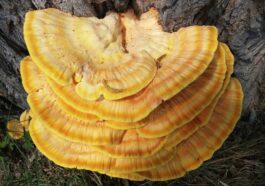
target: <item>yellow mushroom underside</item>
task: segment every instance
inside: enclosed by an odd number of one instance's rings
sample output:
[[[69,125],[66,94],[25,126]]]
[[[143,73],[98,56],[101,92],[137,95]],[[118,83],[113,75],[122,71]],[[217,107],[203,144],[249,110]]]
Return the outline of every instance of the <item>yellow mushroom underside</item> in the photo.
[[[96,115],[102,119],[126,122],[131,122],[139,120],[145,117],[163,101],[161,100],[167,100],[179,92],[203,73],[213,58],[217,45],[217,31],[215,27],[205,26],[194,26],[180,29],[178,32],[169,34],[158,29],[154,29],[154,33],[161,35],[163,43],[152,43],[155,51],[160,47],[162,53],[166,52],[166,54],[159,57],[158,58],[152,54],[152,50],[147,43],[147,52],[141,52],[143,47],[137,46],[131,49],[133,53],[142,54],[148,53],[147,55],[155,60],[159,67],[154,77],[151,82],[144,85],[136,78],[132,78],[139,84],[143,85],[142,90],[136,94],[116,101],[100,100],[93,104],[93,102],[85,99],[76,92],[76,89],[79,85],[78,78],[83,84],[84,74],[74,76],[76,83],[67,82],[64,86],[62,82],[56,81],[55,77],[63,79],[64,75],[71,74],[68,78],[72,79],[73,73],[80,71],[77,62],[83,63],[83,60],[73,59],[83,50],[76,46],[71,51],[68,45],[59,42],[67,42],[62,39],[51,39],[58,35],[52,33],[56,24],[53,24],[58,20],[61,30],[68,30],[66,35],[60,32],[61,37],[68,38],[68,35],[79,35],[77,34],[72,34],[71,27],[76,24],[80,24],[80,31],[89,21],[94,23],[98,21],[104,31],[106,28],[110,34],[116,30],[109,25],[102,26],[102,24],[110,24],[105,20],[111,20],[117,24],[114,20],[116,20],[114,13],[99,21],[95,18],[77,18],[53,9],[46,9],[48,10],[34,11],[27,14],[24,30],[26,43],[29,49],[30,54],[34,61],[46,75],[50,78],[49,82],[54,92],[70,105],[78,110]],[[113,90],[115,95],[121,93],[124,88],[114,87],[107,81],[103,81],[108,83],[102,83]],[[45,25],[46,20],[49,23],[47,27],[51,28],[46,32],[39,26],[41,23]],[[135,70],[137,73],[136,77],[143,77],[145,73],[140,70]],[[93,38],[91,33],[88,37],[89,42],[83,42],[87,40],[82,40],[81,44],[90,42]],[[100,51],[100,47],[89,48],[96,54],[95,49]],[[65,47],[57,50],[56,45]],[[125,70],[127,66],[117,65]],[[166,49],[160,45],[166,45],[170,49]],[[80,38],[76,40],[79,41],[70,43],[80,43]],[[67,28],[65,20],[69,19]],[[129,65],[130,70],[135,68],[131,65]],[[82,70],[86,69],[82,63]],[[99,77],[95,73],[92,77]],[[77,27],[74,33],[79,32]],[[136,38],[132,40],[139,40],[142,38]],[[131,74],[126,71],[126,76]],[[145,17],[143,23],[147,22]],[[108,67],[109,72],[113,71]],[[135,51],[137,47],[140,51]],[[61,71],[57,73],[52,73],[56,71]],[[90,86],[89,90],[94,90]],[[88,70],[94,69],[89,67]],[[150,19],[154,19],[152,15]],[[126,45],[130,46],[130,42]],[[49,54],[45,55],[49,50]],[[109,62],[113,61],[109,58]],[[127,113],[123,112],[127,109]]]

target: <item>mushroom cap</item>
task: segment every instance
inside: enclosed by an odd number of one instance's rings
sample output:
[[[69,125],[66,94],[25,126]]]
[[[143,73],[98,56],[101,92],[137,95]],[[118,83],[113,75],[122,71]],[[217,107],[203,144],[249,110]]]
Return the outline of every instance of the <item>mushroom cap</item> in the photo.
[[[103,19],[91,18],[80,18],[71,16],[54,9],[47,9],[27,13],[24,29],[25,40],[31,56],[33,60],[37,65],[50,79],[49,81],[55,93],[70,105],[78,110],[96,115],[102,119],[122,121],[136,121],[145,117],[164,100],[168,100],[201,75],[208,66],[212,59],[217,46],[217,31],[215,27],[207,26],[194,26],[180,29],[177,33],[167,33],[162,30],[158,23],[157,18],[153,13],[146,13],[139,19],[128,17],[129,13],[125,13],[120,19],[116,13],[111,13]],[[144,60],[132,60],[129,64],[120,59],[129,55],[139,57]],[[106,55],[103,61],[107,61],[106,64],[98,64],[96,61],[103,56],[108,53],[110,48],[113,55]],[[94,106],[88,99],[96,100],[100,95],[104,95],[104,99],[97,102],[98,106]],[[122,43],[124,33],[128,52],[124,52],[124,47]],[[108,99],[118,99],[124,98],[116,102],[105,100]],[[142,39],[148,43],[144,47],[142,42],[137,42]],[[134,29],[138,29],[139,33],[134,33]],[[106,108],[113,112],[106,112]],[[147,24],[148,20],[153,24]],[[125,27],[124,31],[119,27]],[[146,31],[148,25],[149,32]],[[111,39],[115,35],[115,40]],[[143,37],[137,37],[139,34]],[[94,30],[98,31],[97,35]],[[151,38],[155,38],[152,42]],[[159,67],[157,70],[157,62]],[[127,113],[123,112],[127,109]]]
[[[215,40],[217,33],[215,27],[198,26],[194,26],[181,29],[177,32],[179,40],[183,40],[183,46],[179,46],[180,49],[175,51],[174,55],[166,56],[161,61],[162,66],[157,71],[156,75],[151,83],[137,94],[119,100],[111,101],[102,99],[96,102],[93,102],[83,99],[76,94],[73,86],[64,86],[60,85],[51,79],[48,79],[48,83],[56,94],[67,103],[78,110],[96,115],[102,119],[123,122],[131,122],[138,121],[144,118],[164,101],[169,99],[179,92],[203,73],[210,63],[216,50],[217,40]],[[191,50],[184,51],[185,48],[189,48]],[[187,43],[191,45],[190,47]]]
[[[121,143],[125,131],[121,130],[122,129],[138,128],[138,133],[145,138],[158,138],[165,136],[184,124],[191,120],[212,101],[218,92],[222,85],[226,70],[224,52],[221,46],[217,50],[214,60],[207,69],[193,84],[189,86],[169,100],[165,102],[147,117],[143,120],[138,122],[128,122],[102,121],[96,116],[78,111],[60,99],[50,90],[49,86],[43,77],[39,78],[42,82],[30,81],[34,77],[41,76],[41,73],[33,62],[27,57],[21,61],[22,83],[23,81],[25,87],[31,87],[34,92],[31,91],[28,96],[28,102],[34,114],[42,123],[62,137],[79,142],[98,144],[101,142],[102,144]],[[159,139],[152,140],[142,139],[146,142],[149,141],[151,143],[144,143],[146,147],[154,145],[158,147],[157,143],[161,144]],[[101,146],[100,149],[106,149],[103,151],[113,151],[109,147]],[[136,156],[144,152],[135,151]],[[142,146],[138,146],[145,150],[149,149]],[[95,131],[93,133],[87,132],[91,130]],[[121,153],[119,149],[117,156]],[[182,112],[178,113],[179,108]],[[37,88],[40,84],[42,87]],[[151,154],[153,151],[148,150]],[[139,142],[137,139],[135,143]]]
[[[210,105],[208,106],[198,115],[191,121],[183,126],[174,130],[173,132],[168,135],[167,141],[164,146],[166,148],[173,148],[181,142],[188,138],[190,136],[200,128],[207,124],[209,121],[212,115],[217,103],[224,92],[227,88],[229,84],[231,79],[231,75],[233,72],[234,58],[230,50],[226,44],[222,43],[219,44],[224,48],[225,52],[226,64],[227,68],[226,75],[224,80],[223,85],[217,96],[214,99]]]
[[[138,174],[132,173],[115,173],[111,172],[109,173],[105,173],[109,176],[118,178],[127,179],[133,181],[144,181],[145,179],[146,178]]]
[[[44,82],[39,83],[45,87],[35,92],[31,92],[28,97],[28,101],[35,115],[38,116],[42,123],[62,137],[79,142],[85,141],[85,143],[97,144],[100,136],[106,135],[105,141],[101,139],[101,143],[120,143],[124,138],[122,137],[125,131],[111,129],[124,129],[138,128],[137,131],[145,142],[150,141],[144,146],[134,145],[139,148],[133,152],[138,156],[145,153],[148,148],[143,148],[154,145],[160,147],[157,143],[161,144],[159,139],[151,140],[143,139],[146,138],[159,138],[167,135],[191,120],[208,105],[211,103],[221,88],[226,71],[225,58],[225,53],[221,45],[217,51],[214,60],[203,74],[194,82],[189,86],[169,100],[165,102],[146,118],[138,122],[129,122],[99,121],[99,118],[90,114],[86,114],[75,109],[58,99],[50,89],[48,84]],[[30,75],[36,74],[36,76],[42,74],[34,67],[34,63],[26,58],[21,63],[22,72],[27,71]],[[108,146],[100,146],[100,149],[102,149],[108,153],[113,153],[113,156],[118,156],[129,152],[122,147],[129,147],[122,143],[119,147],[126,151],[123,152],[116,149],[114,154],[113,149]],[[28,75],[22,73],[23,82],[34,82],[26,79],[29,77]],[[86,132],[93,129],[95,137],[91,138],[92,133]],[[26,85],[26,87],[32,87],[37,90],[33,85]],[[135,143],[138,143],[142,140],[136,140]],[[151,153],[155,151],[148,150],[147,152]],[[32,69],[35,71],[25,70],[25,69]],[[129,153],[133,156],[132,152]],[[145,151],[140,150],[141,148]],[[137,139],[142,139],[138,137]]]
[[[29,56],[25,56],[20,62],[20,71],[22,82],[22,84],[25,90],[28,94],[32,92],[35,92],[44,87],[47,86],[45,82],[46,80],[45,76],[39,71],[38,67],[34,64],[31,63],[33,63],[31,57]]]
[[[207,124],[209,121],[211,117],[216,104],[214,103],[213,103],[210,105],[205,109],[196,117],[194,119],[183,126],[176,129],[168,135],[168,137],[164,147],[168,149],[173,148],[180,143],[185,140],[194,133],[201,127]]]
[[[19,121],[19,120],[16,119],[12,119],[8,121],[7,124],[7,130],[10,137],[17,140],[22,138],[24,134],[24,130],[23,127]]]
[[[226,57],[226,62],[227,70],[223,85],[221,89],[210,105],[208,106],[198,115],[191,121],[183,126],[174,130],[173,132],[168,135],[167,143],[163,146],[166,148],[172,148],[179,144],[181,142],[188,138],[190,136],[200,128],[208,123],[212,115],[217,103],[224,92],[227,88],[231,79],[231,75],[233,72],[234,59],[232,54],[228,47],[224,43],[220,43],[220,45],[224,48]]]
[[[123,27],[117,13],[111,13],[103,19],[98,19],[94,17],[75,17],[56,9],[50,8],[50,9],[31,11],[26,14],[24,29],[24,36],[27,47],[31,56],[38,66],[45,74],[61,85],[73,85],[77,94],[82,97],[89,100],[97,100],[101,95],[106,99],[112,100],[119,99],[134,94],[146,86],[154,77],[157,70],[157,66],[155,60],[148,55],[144,50],[137,53],[130,53],[125,50],[123,46]]]
[[[138,17],[135,15],[133,10],[131,9],[126,12],[121,14],[120,16],[122,24],[124,25],[125,33],[124,35],[126,43],[124,45],[128,51],[137,52],[142,50],[147,52],[154,59],[160,63],[164,57],[172,52],[171,50],[176,47],[177,37],[177,33],[172,33],[164,32],[162,27],[159,21],[159,13],[155,8],[151,8],[150,10]]]
[[[85,114],[74,109],[70,106],[57,99],[53,92],[49,89],[49,85],[42,81],[43,88],[38,90],[30,84],[31,81],[26,79],[31,77],[34,73],[30,73],[30,76],[22,76],[23,82],[25,82],[26,87],[32,87],[38,91],[32,92],[28,95],[28,102],[31,108],[32,117],[37,119],[47,128],[57,135],[65,139],[86,144],[95,145],[94,148],[101,152],[113,157],[140,157],[152,155],[161,149],[163,145],[166,141],[166,137],[162,137],[151,139],[146,139],[139,136],[136,130],[124,130],[114,129],[108,126],[109,121],[101,121],[96,116]],[[27,58],[21,61],[21,66],[22,72],[28,71],[27,68],[32,69],[35,64]],[[64,107],[69,107],[66,113],[62,106],[63,103]],[[35,77],[37,76],[38,72]]]
[[[229,134],[233,129],[236,123],[239,118],[242,107],[242,101],[243,97],[241,85],[237,80],[232,79],[226,90],[217,103],[212,116],[209,122],[198,130],[193,134],[170,151],[166,150],[163,148],[153,155],[139,158],[112,158],[97,151],[88,145],[69,141],[55,135],[44,127],[41,123],[35,120],[31,121],[30,129],[30,133],[34,142],[43,154],[44,154],[50,159],[60,165],[67,167],[74,167],[96,171],[114,176],[122,177],[134,180],[141,180],[145,179],[154,180],[165,180],[172,179],[183,176],[188,171],[195,169],[204,161],[210,158],[214,152],[218,149]]]
[[[25,110],[25,112],[24,110],[20,116],[20,119],[19,120],[22,126],[24,127],[25,131],[28,131],[30,122],[30,117],[31,119],[30,115],[30,111],[29,110]]]
[[[109,145],[94,146],[97,150],[108,155],[112,157],[141,157],[147,157],[156,153],[160,150],[161,150],[167,140],[167,137],[162,137],[150,139],[147,139],[140,136],[139,135],[136,131],[137,130],[127,130],[120,143],[119,144]]]
[[[91,121],[83,121],[78,118],[69,116],[66,112],[59,107],[55,99],[51,100],[50,98],[56,98],[51,95],[43,90],[45,89],[28,95],[28,102],[31,108],[33,115],[32,117],[38,118],[39,121],[49,129],[61,137],[69,140],[97,145],[107,144],[111,144],[120,143],[125,132],[125,130],[119,130],[111,128],[105,125],[105,121],[92,120],[95,118],[91,115]]]
[[[133,157],[147,156],[156,153],[162,147],[166,140],[165,137],[150,139],[146,139],[139,136],[135,130],[126,131],[124,130],[118,130],[108,127],[109,121],[101,121],[95,116],[88,114],[84,116],[76,110],[71,108],[66,111],[61,108],[61,104],[65,104],[64,106],[68,106],[66,103],[60,102],[49,88],[48,84],[43,83],[43,88],[29,94],[28,97],[28,102],[31,108],[32,117],[36,118],[47,128],[56,134],[65,139],[87,144],[99,145],[93,147],[100,151],[113,157],[118,157],[122,156]],[[21,65],[22,71],[36,65],[26,58],[21,61]],[[31,82],[26,80],[26,78],[31,76],[23,76],[23,81],[25,78],[25,82]],[[71,111],[76,114],[69,115]],[[81,114],[81,119],[79,119],[79,114]],[[110,144],[118,144],[116,145],[108,145]],[[25,86],[31,86],[30,84]]]
[[[85,144],[69,141],[59,137],[45,128],[39,121],[32,118],[30,126],[30,134],[32,139],[34,143],[37,147],[44,155],[57,164],[66,167],[71,168],[75,168],[86,169],[96,171],[103,173],[112,172],[113,174],[118,173],[127,173],[132,171],[136,171],[147,170],[166,163],[168,161],[173,158],[175,154],[173,150],[167,150],[163,149],[153,155],[147,157],[125,158],[114,158],[101,153],[101,152],[95,150],[92,146]]]
[[[10,133],[18,139],[24,131],[21,124],[25,125],[25,130],[29,125],[29,131],[33,141],[39,150],[52,161],[64,167],[92,170],[112,176],[134,180],[147,180],[159,181],[177,178],[183,176],[187,172],[195,169],[212,156],[215,151],[219,148],[233,129],[240,116],[242,105],[243,93],[239,81],[231,77],[233,70],[234,58],[228,47],[222,43],[218,44],[216,28],[211,26],[192,26],[180,29],[173,33],[164,32],[159,22],[159,15],[156,9],[152,9],[138,17],[130,10],[121,14],[110,12],[104,19],[77,17],[52,8],[44,10],[31,11],[25,15],[24,36],[30,55],[21,61],[22,83],[28,95],[27,100],[30,106],[30,111],[21,113],[20,121],[12,120],[6,125]]]
[[[220,44],[210,65],[202,75],[195,81],[179,93],[169,100],[163,103],[146,118],[139,122],[146,124],[144,126],[137,129],[138,134],[143,137],[148,138],[154,138],[163,136],[167,135],[176,129],[182,126],[187,123],[193,119],[204,109],[212,102],[220,90],[221,90],[226,73],[227,68],[226,67],[225,51]]]
[[[95,116],[90,114],[84,114],[77,111],[79,117],[83,117],[83,120],[81,120],[77,117],[71,116],[75,114],[75,110],[69,106],[64,104],[64,108],[69,107],[67,111],[72,113],[72,115],[67,114],[61,107],[62,103],[58,100],[45,81],[45,77],[41,76],[41,74],[37,67],[32,61],[30,57],[25,57],[21,62],[21,68],[22,81],[23,85],[29,93],[28,97],[27,99],[31,109],[32,117],[38,118],[44,125],[58,135],[64,138],[85,143],[95,144],[100,145],[104,144],[119,143],[122,139],[125,132],[124,130],[119,130],[113,129],[107,126]],[[36,86],[37,85],[41,85],[41,88]],[[41,80],[38,82],[34,79]]]
[[[241,86],[238,80],[232,78],[227,88],[224,92],[220,99],[217,103],[212,116],[208,123],[204,126],[198,129],[195,133],[179,144],[175,148],[177,153],[174,158],[164,165],[151,170],[141,172],[133,173],[134,174],[139,174],[141,179],[143,177],[146,179],[158,181],[173,179],[183,176],[187,172],[195,169],[201,165],[203,161],[207,160],[212,157],[213,153],[220,147],[228,136],[232,131],[240,117],[242,106],[243,94]],[[132,175],[131,177],[137,177]]]

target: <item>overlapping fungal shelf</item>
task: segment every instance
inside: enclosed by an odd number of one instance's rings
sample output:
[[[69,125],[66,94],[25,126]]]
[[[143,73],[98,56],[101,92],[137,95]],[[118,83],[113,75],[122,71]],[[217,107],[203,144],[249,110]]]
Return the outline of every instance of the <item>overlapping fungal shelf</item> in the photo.
[[[164,32],[158,21],[159,14],[153,8],[139,18],[130,11],[120,14],[112,12],[102,19],[91,17],[76,17],[55,9],[46,9],[28,12],[25,19],[24,30],[24,36],[30,55],[21,61],[21,72],[23,85],[28,94],[27,100],[30,106],[30,113],[31,119],[29,129],[30,134],[37,148],[48,158],[57,164],[65,167],[92,170],[112,176],[134,180],[166,180],[173,179],[183,176],[186,172],[197,168],[219,148],[234,128],[240,116],[242,105],[243,94],[239,81],[232,77],[234,59],[232,53],[224,43],[218,42],[218,30],[212,26],[194,26],[182,28],[176,32],[170,33]]]

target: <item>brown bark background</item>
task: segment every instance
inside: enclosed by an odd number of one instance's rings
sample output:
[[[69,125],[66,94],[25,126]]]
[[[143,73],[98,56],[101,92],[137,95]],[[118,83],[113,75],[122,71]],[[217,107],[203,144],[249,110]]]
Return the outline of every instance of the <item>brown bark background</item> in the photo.
[[[125,11],[129,8],[133,8],[138,15],[146,11],[151,7],[156,7],[160,13],[160,21],[166,31],[171,32],[176,31],[181,27],[193,25],[214,25],[218,27],[219,33],[219,40],[228,44],[235,57],[235,67],[234,76],[238,78],[243,86],[244,94],[244,106],[241,119],[232,136],[240,136],[238,143],[249,140],[251,136],[257,138],[263,136],[265,131],[265,25],[265,0],[148,0],[150,1],[142,0],[0,0],[0,117],[6,116],[10,117],[18,115],[23,109],[27,108],[26,98],[26,94],[21,84],[21,80],[19,70],[19,63],[22,58],[28,54],[23,38],[23,25],[25,13],[30,10],[54,7],[78,16],[91,16],[104,17],[107,11]]]

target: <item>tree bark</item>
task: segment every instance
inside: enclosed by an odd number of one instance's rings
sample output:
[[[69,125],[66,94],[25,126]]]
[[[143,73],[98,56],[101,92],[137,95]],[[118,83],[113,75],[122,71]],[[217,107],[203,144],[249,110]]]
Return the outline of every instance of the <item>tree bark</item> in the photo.
[[[10,1],[0,1],[0,111],[1,115],[10,114],[17,114],[23,109],[27,108],[26,95],[21,84],[21,80],[19,70],[19,63],[22,58],[28,54],[23,38],[23,25],[25,13],[30,10],[54,7],[78,16],[91,16],[104,17],[107,11],[114,10],[120,12],[125,11],[129,8],[133,8],[138,15],[146,11],[151,7],[157,8],[160,13],[160,21],[165,31],[171,32],[176,31],[181,27],[193,25],[216,25],[219,31],[219,40],[228,44],[232,51],[235,57],[235,68],[234,75],[240,80],[244,90],[244,107],[242,116],[242,120],[251,121],[255,121],[258,112],[264,109],[265,81],[265,1],[259,0],[157,0],[152,0],[148,1],[140,0],[50,0],[10,0]],[[9,108],[12,104],[12,109]]]

